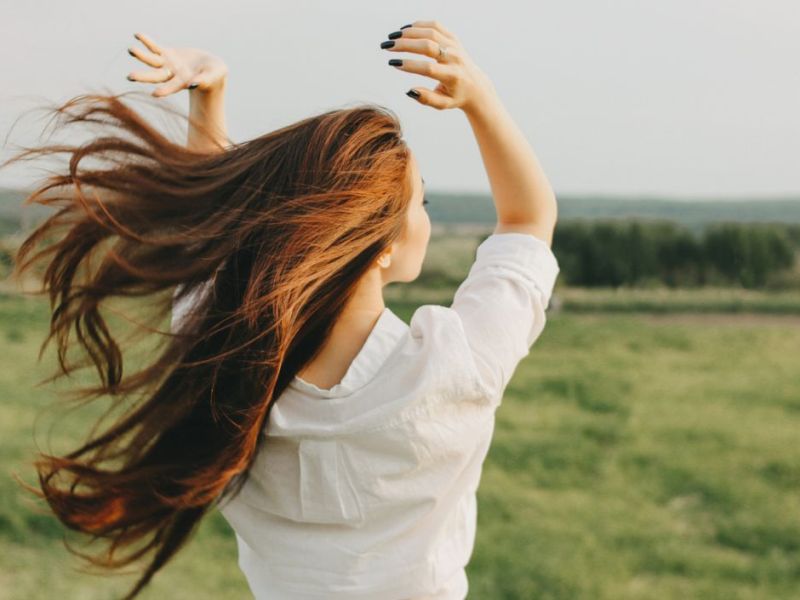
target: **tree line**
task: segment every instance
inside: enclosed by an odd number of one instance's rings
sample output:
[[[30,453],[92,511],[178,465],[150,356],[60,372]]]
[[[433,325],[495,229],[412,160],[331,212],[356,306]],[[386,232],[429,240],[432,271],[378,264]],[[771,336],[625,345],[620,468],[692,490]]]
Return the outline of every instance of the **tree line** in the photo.
[[[559,222],[555,230],[552,247],[561,267],[561,276],[567,285],[591,287],[610,287],[662,284],[671,287],[691,287],[707,285],[734,285],[746,288],[783,287],[800,283],[791,279],[797,250],[800,246],[800,226],[793,224],[737,223],[716,223],[708,225],[700,234],[671,221],[652,220],[603,221],[576,219]]]

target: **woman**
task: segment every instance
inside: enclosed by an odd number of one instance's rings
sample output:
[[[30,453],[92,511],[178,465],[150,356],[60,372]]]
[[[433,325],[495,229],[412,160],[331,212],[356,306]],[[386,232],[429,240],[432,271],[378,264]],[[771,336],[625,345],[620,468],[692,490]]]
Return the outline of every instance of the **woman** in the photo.
[[[235,531],[241,567],[256,598],[465,598],[468,586],[464,568],[472,552],[476,520],[475,494],[502,394],[514,370],[543,330],[545,311],[560,267],[550,249],[557,213],[555,197],[530,146],[507,113],[487,76],[475,65],[456,36],[437,21],[416,21],[390,34],[380,49],[417,57],[389,60],[390,66],[439,81],[435,88],[415,87],[407,94],[426,107],[463,110],[474,132],[490,180],[498,221],[493,234],[482,242],[467,277],[457,289],[451,306],[420,305],[408,325],[383,304],[382,289],[388,282],[410,282],[419,274],[431,232],[420,169],[392,112],[373,104],[325,112],[240,144],[228,141],[222,107],[228,69],[220,59],[197,49],[163,47],[145,35],[136,36],[146,45],[129,51],[152,69],[131,74],[131,81],[162,83],[154,97],[190,89],[190,126],[186,146],[168,141],[117,96],[80,96],[57,109],[71,123],[93,123],[117,129],[82,146],[49,146],[24,153],[67,152],[69,172],[52,177],[27,199],[60,208],[27,238],[17,256],[17,274],[51,254],[43,279],[54,307],[50,336],[58,338],[61,373],[76,369],[65,357],[71,327],[100,377],[101,385],[80,391],[79,398],[108,395],[127,411],[112,424],[65,457],[43,454],[37,463],[42,495],[65,526],[109,540],[109,553],[87,559],[112,569],[148,556],[148,565],[126,598],[133,598],[178,550],[210,508],[218,506]],[[158,318],[172,312],[172,329],[144,367],[123,377],[122,352],[99,308],[106,297],[147,295]],[[106,168],[81,167],[86,157],[109,161]],[[47,238],[51,245],[29,259],[34,246]]]

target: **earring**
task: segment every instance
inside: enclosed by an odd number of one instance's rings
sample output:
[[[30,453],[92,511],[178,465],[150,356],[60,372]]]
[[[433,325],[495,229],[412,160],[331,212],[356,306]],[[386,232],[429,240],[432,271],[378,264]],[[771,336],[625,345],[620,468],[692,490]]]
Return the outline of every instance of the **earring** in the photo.
[[[390,255],[381,255],[378,261],[379,265],[383,268],[385,268],[389,267],[391,259]]]

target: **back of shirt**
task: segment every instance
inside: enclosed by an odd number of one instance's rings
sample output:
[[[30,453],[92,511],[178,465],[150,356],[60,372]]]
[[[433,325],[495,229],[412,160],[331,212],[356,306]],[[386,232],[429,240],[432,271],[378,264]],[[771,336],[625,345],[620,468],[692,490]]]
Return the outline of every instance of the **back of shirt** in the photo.
[[[457,289],[451,306],[421,305],[414,313],[408,326],[387,307],[340,384],[326,391],[296,377],[273,407],[259,453],[240,494],[221,505],[221,511],[237,533],[240,565],[256,598],[465,598],[467,587],[465,568],[473,549],[477,510],[475,493],[494,429],[494,415],[509,379],[544,328],[546,310],[559,268],[547,243],[526,233],[491,234],[479,247],[468,276]]]

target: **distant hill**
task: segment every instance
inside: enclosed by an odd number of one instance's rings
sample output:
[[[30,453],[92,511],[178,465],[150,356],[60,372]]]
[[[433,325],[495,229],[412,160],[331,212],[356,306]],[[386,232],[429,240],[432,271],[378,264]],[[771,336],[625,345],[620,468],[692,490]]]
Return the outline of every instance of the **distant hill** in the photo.
[[[696,231],[701,230],[708,224],[722,221],[751,222],[800,223],[800,197],[703,200],[674,199],[666,197],[619,197],[618,196],[558,196],[559,218],[563,220],[574,219],[667,219],[681,223]],[[430,201],[428,209],[432,222],[444,225],[469,224],[490,226],[494,222],[495,212],[490,196],[485,194],[457,194],[428,191],[427,196]],[[22,210],[22,201],[27,193],[23,190],[0,188],[0,235],[19,229]],[[48,213],[46,208],[36,205],[25,208],[27,220],[35,220]]]
[[[576,196],[558,196],[559,219],[626,219],[633,218],[642,220],[665,219],[678,222],[694,230],[702,229],[707,224],[723,221],[748,222],[800,223],[800,197],[704,200],[694,200],[642,197]],[[480,194],[447,194],[428,192],[427,196],[430,200],[428,207],[432,222],[492,224],[495,218],[494,207],[489,196]]]

